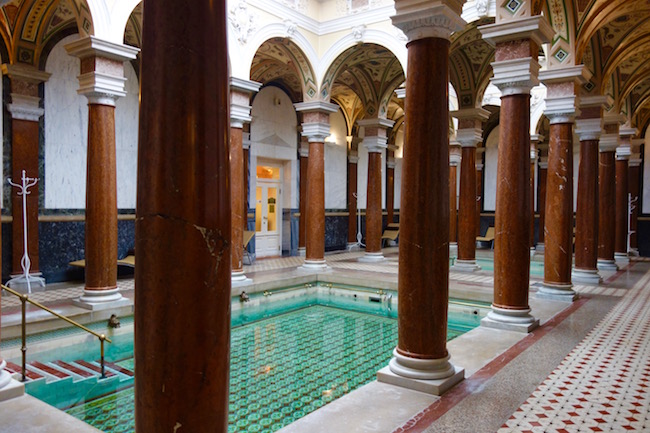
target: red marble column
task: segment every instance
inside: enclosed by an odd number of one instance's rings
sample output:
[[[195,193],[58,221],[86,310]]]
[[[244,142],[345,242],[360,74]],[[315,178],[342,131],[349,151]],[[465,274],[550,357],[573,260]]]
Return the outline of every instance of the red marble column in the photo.
[[[458,195],[457,197],[458,189],[457,181],[458,177],[458,167],[461,162],[461,148],[456,144],[450,146],[449,177],[449,207],[450,211],[449,226],[449,233],[450,255],[457,258],[458,252]]]
[[[43,114],[43,110],[40,106],[39,85],[47,80],[50,74],[23,64],[6,64],[2,66],[3,74],[10,78],[12,91],[11,96],[11,103],[6,106],[12,118],[11,132],[12,148],[11,161],[12,165],[11,178],[13,183],[21,185],[23,169],[26,177],[38,180],[39,176],[39,119]],[[12,227],[12,277],[18,277],[7,283],[15,289],[18,285],[26,290],[26,281],[20,278],[24,273],[21,264],[24,254],[23,211],[23,198],[18,187],[11,187],[12,213],[13,220]],[[39,265],[39,229],[38,225],[39,203],[39,187],[37,183],[29,189],[30,193],[26,197],[27,215],[27,250],[30,261],[30,284],[36,284],[45,285],[44,279],[40,278]]]
[[[542,16],[519,18],[525,22],[527,30],[523,30],[516,26],[516,21],[486,25],[479,28],[485,39],[495,44],[495,60],[492,64],[494,75],[491,82],[502,91],[500,118],[496,195],[494,256],[494,299],[491,312],[481,321],[484,326],[528,332],[538,326],[539,321],[533,317],[528,303],[530,256],[530,138],[530,89],[539,83],[537,76],[539,67],[536,61],[540,42],[548,41],[554,32]]]
[[[481,217],[482,203],[483,185],[483,169],[484,165],[482,161],[482,155],[484,151],[484,148],[478,148],[477,151],[476,178],[477,193],[476,208],[476,217],[477,219],[476,236],[481,236],[481,223],[480,225]]]
[[[83,94],[88,98],[89,116],[86,185],[85,263],[85,286],[83,295],[75,304],[88,309],[106,308],[110,306],[125,305],[131,303],[121,295],[117,286],[117,192],[116,168],[115,117],[115,100],[124,95],[123,61],[135,59],[138,49],[101,40],[91,37],[85,37],[65,46],[68,53],[81,59],[80,88],[77,93]]]
[[[296,110],[303,113],[302,134],[309,139],[309,152],[307,172],[306,215],[306,246],[305,260],[301,269],[318,271],[328,269],[324,258],[325,246],[325,233],[324,150],[324,140],[330,134],[329,121],[329,114],[338,111],[338,105],[320,101],[295,104]]]
[[[231,281],[231,206],[229,160],[229,93],[225,2],[194,2],[191,7],[179,2],[146,2],[142,18],[148,23],[144,28],[141,64],[141,92],[136,233],[136,311],[135,360],[139,366],[135,392],[136,430],[140,432],[169,432],[180,429],[190,432],[226,432],[228,424],[228,401]]]
[[[538,171],[538,196],[539,222],[538,241],[536,247],[536,253],[543,253],[545,248],[545,219],[546,197],[547,170],[548,166],[548,158],[545,150],[540,146],[541,153],[545,156],[540,156],[540,159]]]
[[[575,250],[575,264],[572,273],[572,281],[590,284],[598,284],[602,279],[598,273],[597,264],[598,230],[598,147],[602,129],[601,112],[602,101],[598,99],[594,105],[581,104],[582,118],[576,120],[576,134],[580,140],[580,155],[576,209]]]
[[[387,224],[394,223],[394,191],[395,187],[394,182],[395,160],[394,155],[394,150],[397,148],[393,145],[389,145],[387,150],[386,171],[386,200],[387,220]]]
[[[598,243],[598,253],[597,266],[599,270],[617,270],[618,268],[614,260],[615,244],[615,202],[616,198],[615,189],[615,149],[618,143],[618,129],[616,126],[616,133],[612,131],[611,125],[606,125],[606,133],[601,138],[599,146],[600,150],[599,163],[599,199],[598,204],[599,214]]]
[[[630,155],[629,140],[626,146],[619,146],[616,152],[615,173],[615,192],[616,196],[615,201],[615,222],[616,226],[615,233],[615,260],[623,265],[629,262],[628,253],[628,234],[629,212],[628,185],[628,163]]]
[[[476,172],[476,145],[482,140],[481,119],[487,118],[489,114],[483,113],[482,118],[466,117],[456,112],[455,116],[459,118],[459,127],[456,137],[462,148],[460,184],[460,199],[458,215],[458,258],[454,264],[454,269],[459,271],[472,272],[480,269],[476,262],[476,235],[478,223],[476,208],[477,201]]]
[[[392,127],[393,121],[378,118],[374,119],[366,119],[358,121],[359,126],[364,127],[365,133],[363,142],[368,151],[368,175],[367,190],[366,213],[366,251],[363,257],[358,260],[363,261],[383,261],[384,257],[381,251],[381,238],[383,226],[382,209],[382,153],[387,147],[387,128]]]
[[[244,275],[243,264],[243,235],[247,225],[247,214],[244,181],[246,177],[244,170],[243,131],[244,123],[248,123],[252,120],[250,114],[250,95],[260,90],[261,84],[254,82],[231,77],[231,93],[230,114],[231,118],[230,139],[230,175],[231,203],[231,219],[232,223],[231,232],[231,276],[233,285],[239,285],[252,281]]]
[[[537,294],[538,298],[554,299],[568,301],[576,299],[576,293],[572,290],[571,273],[573,245],[573,164],[572,121],[567,121],[565,117],[551,117],[549,138],[548,170],[551,175],[547,178],[545,233],[546,242],[544,260],[544,281]]]
[[[357,182],[358,158],[356,151],[350,151],[348,158],[348,207],[349,211],[348,224],[348,246],[357,245],[357,234],[358,230],[357,221]]]
[[[299,221],[299,246],[298,251],[300,256],[304,256],[306,247],[306,212],[307,196],[308,174],[308,167],[309,145],[307,137],[302,136],[299,152],[300,160],[300,197],[299,210],[300,214]]]
[[[461,8],[449,9],[445,4],[446,17],[457,17],[447,23],[452,27],[412,27],[413,21],[432,14],[433,22],[439,22],[436,10],[427,10],[414,15],[401,11],[402,5],[398,2],[396,6],[397,14],[393,19],[393,24],[405,31],[408,38],[408,72],[406,86],[404,151],[400,214],[400,247],[398,277],[398,344],[388,368],[378,372],[378,380],[409,387],[418,386],[410,379],[420,379],[421,390],[439,395],[462,379],[464,372],[450,364],[446,345],[449,274],[449,185],[448,107],[447,98],[450,31],[459,29],[463,23],[457,19]]]

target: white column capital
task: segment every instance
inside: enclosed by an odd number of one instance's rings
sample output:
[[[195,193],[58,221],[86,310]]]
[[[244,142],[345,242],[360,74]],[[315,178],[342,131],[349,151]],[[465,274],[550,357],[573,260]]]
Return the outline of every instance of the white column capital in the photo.
[[[461,146],[456,142],[452,142],[450,143],[449,154],[449,162],[451,166],[456,166],[460,164],[461,162]]]
[[[44,109],[39,107],[41,98],[33,96],[27,96],[15,93],[11,93],[12,103],[7,104],[7,108],[13,119],[25,120],[27,121],[38,122],[40,118],[44,113]]]
[[[600,107],[601,108],[608,104],[610,99],[606,96],[600,95],[594,96],[580,96],[580,108],[596,107]]]
[[[463,129],[459,129],[456,133],[456,139],[460,144],[461,147],[476,147],[478,143],[482,141],[482,128],[465,128]]]
[[[398,99],[405,99],[406,93],[406,88],[404,87],[398,87],[394,92]]]
[[[441,0],[426,2],[419,0],[397,0],[395,3],[396,15],[391,18],[393,24],[404,32],[410,42],[421,39],[430,38],[450,39],[452,33],[459,31],[464,28],[466,22],[460,17],[464,1],[458,0]]]
[[[359,159],[358,154],[356,151],[350,151],[349,155],[348,156],[348,162],[352,164],[357,164]]]
[[[231,77],[230,80],[231,101],[230,106],[230,113],[231,127],[236,128],[243,128],[244,124],[252,121],[250,113],[251,112],[250,99],[251,95],[259,91],[262,84],[257,82]]]
[[[87,36],[66,45],[65,48],[68,54],[81,59],[81,73],[78,77],[80,87],[77,92],[87,97],[90,104],[98,104],[114,106],[117,98],[125,96],[124,85],[126,81],[123,70],[123,62],[135,59],[140,49],[122,44],[118,44],[100,39],[93,36]]]
[[[378,128],[387,129],[393,126],[395,122],[391,120],[382,118],[373,118],[371,119],[363,119],[356,122],[359,126],[366,128]]]
[[[47,72],[39,70],[35,67],[20,63],[12,64],[6,64],[2,64],[2,74],[9,76],[11,80],[17,79],[28,83],[39,84],[48,80],[51,74]]]
[[[602,134],[599,143],[599,152],[614,152],[619,144],[619,137],[617,133],[609,133],[607,134]]]
[[[631,156],[631,150],[629,145],[625,144],[623,145],[619,145],[616,149],[616,159],[619,160],[629,160]]]
[[[249,150],[251,145],[250,134],[245,132],[243,134],[242,148],[245,150]]]
[[[369,153],[380,153],[387,148],[387,138],[379,136],[371,136],[363,138],[363,144],[366,148]]]
[[[544,138],[546,138],[542,135],[538,134],[531,134],[530,139],[531,140],[531,144],[534,142],[536,146],[540,144],[539,143],[543,142]]]
[[[576,119],[575,133],[579,137],[579,141],[598,140],[601,138],[603,125],[602,118],[591,118],[589,119]]]
[[[387,168],[392,169],[394,169],[396,165],[396,162],[394,157],[388,157],[386,163]]]
[[[500,61],[493,62],[492,65],[494,75],[491,81],[502,93],[502,96],[506,96],[520,94],[529,94],[531,89],[539,84],[538,75],[540,67],[536,59],[529,57],[524,58]]]
[[[498,43],[525,39],[529,39],[535,42],[538,46],[551,41],[555,33],[553,29],[546,18],[536,14],[535,16],[527,17],[481,26],[477,27],[482,35],[484,40],[492,45],[496,45]]]
[[[309,154],[309,143],[301,142],[300,145],[299,149],[299,153],[300,157],[304,158],[308,158]]]
[[[627,138],[635,136],[638,134],[638,130],[635,128],[627,126],[624,126],[619,128],[619,135],[624,138]]]

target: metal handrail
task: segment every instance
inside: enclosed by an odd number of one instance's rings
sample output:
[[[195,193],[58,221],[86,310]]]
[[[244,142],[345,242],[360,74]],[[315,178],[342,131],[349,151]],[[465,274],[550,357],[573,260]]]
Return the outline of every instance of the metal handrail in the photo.
[[[26,344],[26,304],[27,302],[55,316],[84,331],[93,335],[98,338],[100,342],[101,360],[101,378],[105,378],[105,358],[104,341],[111,343],[113,342],[103,334],[100,334],[71,319],[52,310],[36,301],[30,299],[26,294],[22,294],[4,285],[1,285],[2,289],[20,298],[21,302],[21,312],[22,316],[21,331],[22,347],[21,345],[22,359],[22,382],[26,382],[26,353],[27,349]]]

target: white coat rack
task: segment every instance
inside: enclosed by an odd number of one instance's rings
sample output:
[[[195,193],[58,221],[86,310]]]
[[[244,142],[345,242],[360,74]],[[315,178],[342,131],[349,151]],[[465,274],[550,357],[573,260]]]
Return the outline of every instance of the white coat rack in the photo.
[[[361,220],[361,209],[358,203],[358,198],[357,193],[353,193],[353,195],[357,201],[357,217],[358,221],[357,226],[358,231],[357,232],[357,242],[348,246],[348,251],[350,251],[355,247],[365,247],[365,244],[362,243]]]
[[[27,291],[31,294],[31,283],[33,282],[44,287],[46,282],[42,277],[30,275],[31,261],[29,257],[28,250],[27,211],[27,197],[30,193],[29,189],[38,183],[39,178],[30,178],[26,176],[25,170],[22,170],[22,184],[13,183],[12,179],[8,179],[8,183],[19,189],[18,195],[22,197],[22,209],[23,233],[24,253],[21,260],[21,266],[23,270],[23,274],[10,279],[7,284],[10,288],[18,287],[22,288],[27,287]]]

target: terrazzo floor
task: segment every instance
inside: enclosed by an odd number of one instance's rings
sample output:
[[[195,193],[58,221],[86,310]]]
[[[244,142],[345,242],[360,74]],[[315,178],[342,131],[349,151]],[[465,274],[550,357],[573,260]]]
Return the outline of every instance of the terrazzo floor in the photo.
[[[469,376],[459,385],[441,397],[432,399],[424,409],[391,428],[356,431],[415,432],[499,432],[624,432],[629,431],[650,432],[650,279],[650,262],[641,258],[617,273],[603,274],[605,281],[599,286],[575,285],[574,289],[582,296],[564,311],[542,323],[541,327],[527,336]],[[353,272],[375,274],[377,279],[397,279],[397,248],[384,249],[386,261],[379,264],[360,263],[356,260],[363,252],[349,252],[325,256],[333,273]],[[267,274],[271,279],[277,273],[302,265],[301,257],[258,259],[252,266],[245,266],[244,272],[256,279]],[[61,303],[80,295],[84,286],[68,284],[54,290],[32,294],[33,298],[47,304]],[[491,289],[493,275],[488,270],[469,274],[451,271],[450,284],[462,284]],[[6,295],[2,299],[3,317],[18,310],[18,300]],[[119,280],[124,292],[133,292],[133,279]],[[481,257],[491,257],[492,251],[479,251]],[[534,283],[541,280],[531,277],[534,298]]]

